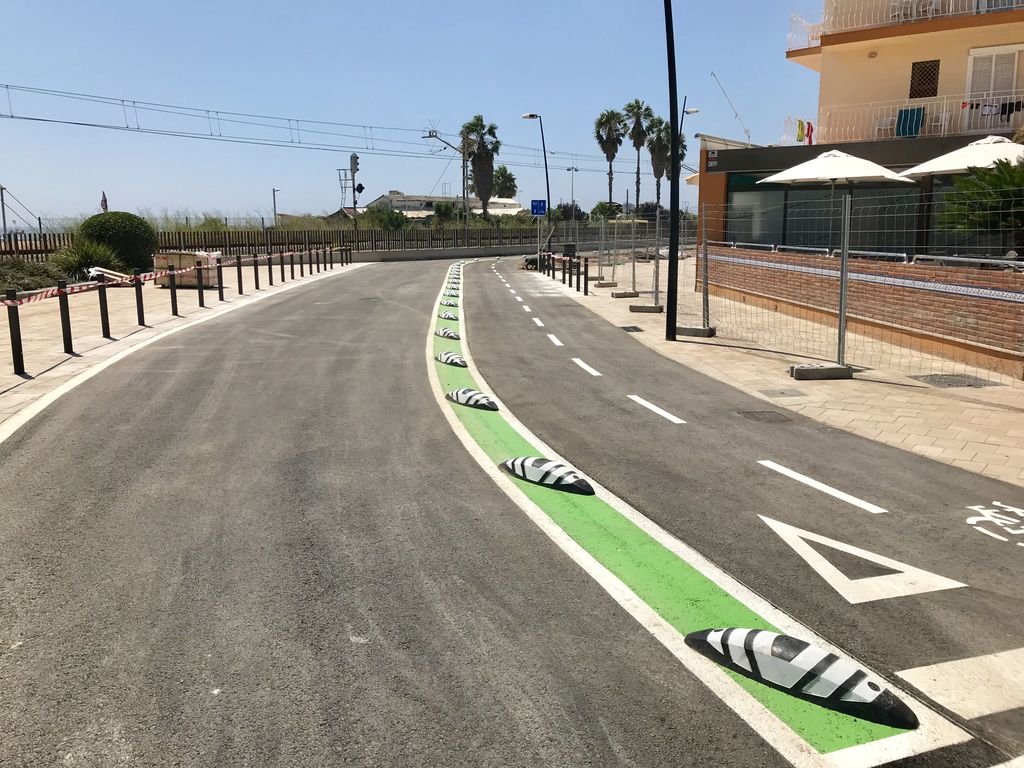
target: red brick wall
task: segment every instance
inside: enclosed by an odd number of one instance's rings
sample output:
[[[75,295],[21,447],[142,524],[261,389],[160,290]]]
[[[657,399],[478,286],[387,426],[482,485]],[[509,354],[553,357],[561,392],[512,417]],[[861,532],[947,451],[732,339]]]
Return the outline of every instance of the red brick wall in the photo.
[[[1020,354],[1024,353],[1024,304],[896,286],[874,284],[850,279],[848,294],[850,315],[928,335],[944,337]],[[726,263],[712,258],[709,262],[710,284],[834,312],[838,303],[838,278],[754,266]],[[1024,273],[882,262],[850,259],[850,273],[881,275],[926,282],[976,286],[1019,292],[1024,291]],[[709,253],[766,262],[789,264],[838,271],[839,259],[820,256],[772,253],[763,251],[712,247]]]

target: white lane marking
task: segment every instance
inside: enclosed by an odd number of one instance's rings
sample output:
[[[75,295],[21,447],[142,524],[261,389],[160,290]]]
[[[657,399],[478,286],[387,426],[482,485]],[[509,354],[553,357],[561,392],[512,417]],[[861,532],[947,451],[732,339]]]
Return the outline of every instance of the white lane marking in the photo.
[[[873,514],[879,514],[889,512],[886,509],[853,496],[769,460],[760,460],[759,464],[815,489],[860,508]]]
[[[758,516],[816,572],[849,603],[854,604],[943,590],[966,587],[967,585],[872,552],[762,516]],[[850,554],[892,570],[897,573],[855,579],[850,579],[837,568],[823,555],[809,545],[807,541],[815,542],[829,548]]]
[[[687,647],[681,634],[569,536],[512,482],[475,442],[446,400],[440,384],[433,356],[433,326],[427,330],[425,353],[432,394],[456,435],[484,472],[549,538],[608,593],[631,616],[657,639],[698,679],[796,768],[867,768],[971,740],[972,736],[898,687],[890,686],[913,708],[920,721],[920,728],[866,744],[850,747],[824,755],[815,754],[806,742],[725,672],[723,668]],[[697,571],[779,629],[781,633],[796,636],[838,655],[850,655],[761,597],[589,477],[597,496]],[[459,328],[463,340],[462,354],[475,381],[497,401],[507,422],[543,455],[563,463],[571,463],[525,427],[492,391],[472,359],[464,313],[460,313]]]
[[[512,294],[514,294],[517,292],[513,289],[509,288],[509,292]]]
[[[967,719],[972,719],[1024,707],[1024,647],[992,654],[940,663],[897,672],[898,676],[910,683],[946,708]]]
[[[547,336],[552,343],[557,347],[562,347],[565,345],[553,334],[547,334]]]
[[[593,376],[598,377],[602,376],[602,374],[579,358],[572,358],[572,361],[585,371],[589,373]]]
[[[638,396],[634,395],[627,396],[633,401],[661,416],[674,424],[686,424],[687,422],[677,417],[669,412]]]
[[[99,373],[130,355],[176,333],[180,332],[233,311],[250,306],[255,302],[276,296],[295,287],[305,286],[330,277],[348,274],[357,269],[370,265],[372,262],[349,264],[347,270],[326,272],[315,276],[309,276],[303,281],[298,280],[280,285],[278,289],[271,293],[251,293],[251,300],[240,304],[230,304],[178,326],[167,329],[148,339],[139,342],[97,363],[53,390],[41,396],[0,424],[0,443],[4,442],[20,428],[54,402]]]
[[[538,318],[534,317],[533,320],[538,327],[544,327],[544,323],[542,322],[540,318]]]
[[[522,297],[516,296],[515,299],[519,302],[523,302],[523,301]]]
[[[524,304],[522,308],[523,308],[525,312],[529,313],[532,312],[531,308],[527,305]]]

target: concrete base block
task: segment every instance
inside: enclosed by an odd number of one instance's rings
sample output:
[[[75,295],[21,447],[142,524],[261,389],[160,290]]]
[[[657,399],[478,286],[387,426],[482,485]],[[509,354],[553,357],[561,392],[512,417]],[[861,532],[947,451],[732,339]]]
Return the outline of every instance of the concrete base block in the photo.
[[[639,298],[639,293],[635,291],[620,291],[618,292],[612,292],[611,294],[612,298]]]
[[[630,305],[629,310],[630,312],[643,313],[663,313],[664,309],[662,306],[656,305]]]
[[[710,338],[716,336],[716,329],[713,327],[676,327],[677,335],[691,337]]]
[[[615,281],[606,281],[599,279],[595,283],[595,287],[604,288],[617,287],[618,283]]]
[[[853,378],[853,371],[852,367],[833,364],[803,364],[790,366],[790,376],[797,380],[841,380]]]

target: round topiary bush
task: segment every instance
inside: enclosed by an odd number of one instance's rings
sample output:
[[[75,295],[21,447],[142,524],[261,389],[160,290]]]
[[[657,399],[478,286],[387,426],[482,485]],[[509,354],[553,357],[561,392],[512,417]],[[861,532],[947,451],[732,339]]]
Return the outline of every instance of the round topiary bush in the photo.
[[[153,264],[153,256],[158,246],[157,231],[144,219],[128,212],[109,212],[92,216],[80,225],[79,235],[86,239],[109,247],[127,268],[147,270],[151,269]]]

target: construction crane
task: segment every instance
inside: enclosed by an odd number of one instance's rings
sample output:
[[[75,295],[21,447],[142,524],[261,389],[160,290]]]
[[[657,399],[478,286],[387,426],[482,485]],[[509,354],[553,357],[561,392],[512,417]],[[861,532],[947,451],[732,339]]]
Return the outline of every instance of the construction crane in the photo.
[[[717,75],[712,70],[711,75],[722,92],[732,110],[733,109],[734,115],[742,128],[747,140],[747,147],[751,146],[751,133],[750,131],[743,122],[735,106],[723,86]]]

